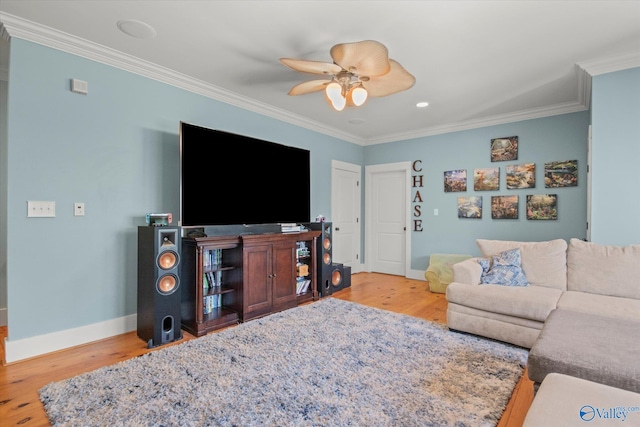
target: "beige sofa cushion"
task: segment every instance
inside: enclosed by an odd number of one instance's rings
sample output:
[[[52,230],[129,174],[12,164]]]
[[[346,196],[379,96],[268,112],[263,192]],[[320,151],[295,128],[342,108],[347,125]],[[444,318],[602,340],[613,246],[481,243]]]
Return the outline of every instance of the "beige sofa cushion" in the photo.
[[[448,302],[495,313],[543,322],[552,310],[554,310],[563,291],[544,287],[511,287],[499,285],[473,285],[453,282],[446,288],[446,298]]]
[[[543,427],[556,426],[571,427],[606,426],[623,426],[640,425],[640,412],[624,412],[625,418],[603,418],[612,415],[610,408],[629,408],[637,407],[640,400],[640,394],[614,387],[559,373],[549,373],[542,382],[528,411],[522,427]],[[596,406],[600,412],[598,415],[590,405]],[[620,416],[621,410],[613,413]],[[583,413],[584,419],[580,418]]]
[[[602,245],[571,238],[567,257],[568,279],[568,290],[627,298],[640,299],[640,245],[620,246]]]
[[[626,319],[640,322],[640,300],[629,298],[625,298],[573,291],[565,291],[560,298],[557,307],[561,309],[590,313],[597,315]]]
[[[453,282],[459,282],[467,284],[476,285],[480,284],[481,275],[483,270],[478,261],[479,258],[475,257],[464,261],[457,263],[452,266],[453,278]]]
[[[514,248],[520,248],[522,265],[522,268],[530,285],[535,286],[541,286],[563,290],[567,290],[567,244],[565,240],[561,239],[539,242],[527,242],[496,240],[477,239],[476,243],[485,258],[495,254]]]

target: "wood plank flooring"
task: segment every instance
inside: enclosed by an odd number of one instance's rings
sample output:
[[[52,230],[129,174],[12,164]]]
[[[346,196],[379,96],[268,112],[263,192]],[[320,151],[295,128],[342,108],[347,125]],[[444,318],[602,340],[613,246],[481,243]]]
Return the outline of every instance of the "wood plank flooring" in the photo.
[[[148,350],[145,342],[139,339],[135,331],[126,334],[0,367],[0,423],[3,427],[14,426],[50,426],[42,405],[38,397],[38,390],[47,383],[64,379],[108,365],[116,363],[158,349]],[[447,303],[444,294],[430,293],[427,282],[376,273],[359,273],[352,276],[352,286],[335,293],[333,297],[387,310],[418,317],[445,324]],[[498,427],[520,427],[533,398],[533,385],[527,378],[525,373],[515,389]],[[195,338],[190,334],[183,331],[184,339],[169,345],[173,345]],[[4,343],[6,328],[0,328],[0,337]],[[4,361],[4,349],[0,347],[0,356]]]

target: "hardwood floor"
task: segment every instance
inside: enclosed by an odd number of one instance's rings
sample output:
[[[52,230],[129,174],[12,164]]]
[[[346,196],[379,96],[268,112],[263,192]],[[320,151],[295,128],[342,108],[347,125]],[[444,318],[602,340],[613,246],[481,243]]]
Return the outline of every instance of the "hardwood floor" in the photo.
[[[135,331],[129,333],[92,343],[0,367],[0,424],[5,427],[10,426],[50,426],[37,391],[50,382],[57,381],[160,349],[147,350],[145,342],[139,339]],[[352,286],[335,293],[333,297],[446,324],[446,311],[447,303],[444,294],[430,293],[427,282],[408,279],[402,277],[373,273],[359,273],[352,276]],[[520,427],[533,398],[533,385],[524,374],[517,385],[498,426],[503,427]],[[168,345],[175,345],[195,337],[183,331],[184,339]],[[6,335],[6,328],[0,328],[0,336],[3,342]]]

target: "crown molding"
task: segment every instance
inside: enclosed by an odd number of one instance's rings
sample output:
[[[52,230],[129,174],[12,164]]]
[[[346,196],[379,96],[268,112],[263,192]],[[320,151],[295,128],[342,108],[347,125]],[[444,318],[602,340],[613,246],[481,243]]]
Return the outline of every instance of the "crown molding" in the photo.
[[[343,140],[364,146],[364,141],[352,134],[339,131],[312,120],[283,110],[242,95],[224,89],[175,71],[121,52],[15,16],[0,12],[0,20],[2,27],[2,35],[18,38],[52,48],[130,72],[247,110]]]
[[[640,52],[630,52],[626,53],[590,61],[586,61],[578,63],[578,66],[591,76],[596,76],[602,74],[619,71],[636,67],[640,67]]]
[[[516,112],[479,119],[426,128],[410,132],[397,133],[378,138],[363,139],[351,134],[327,126],[321,123],[205,82],[175,71],[115,50],[15,16],[0,12],[0,37],[7,39],[15,37],[56,49],[127,71],[250,111],[342,140],[363,146],[436,135],[508,123],[582,111],[589,108],[591,92],[591,76],[640,66],[640,53],[629,53],[577,64],[578,82],[578,101],[546,107]]]
[[[583,111],[588,110],[588,103],[587,106],[579,102],[571,102],[556,105],[492,116],[476,120],[471,120],[445,125],[426,128],[410,132],[393,134],[379,139],[371,139],[367,141],[367,145],[406,140],[455,132],[510,123],[559,115]]]

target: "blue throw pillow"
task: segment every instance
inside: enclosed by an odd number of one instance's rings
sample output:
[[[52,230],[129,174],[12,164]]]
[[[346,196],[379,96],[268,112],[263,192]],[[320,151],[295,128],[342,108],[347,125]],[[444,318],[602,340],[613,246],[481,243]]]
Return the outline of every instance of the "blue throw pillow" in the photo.
[[[477,260],[482,267],[481,284],[495,284],[509,286],[530,286],[521,267],[521,256],[519,247],[492,256],[491,258],[484,258]]]

